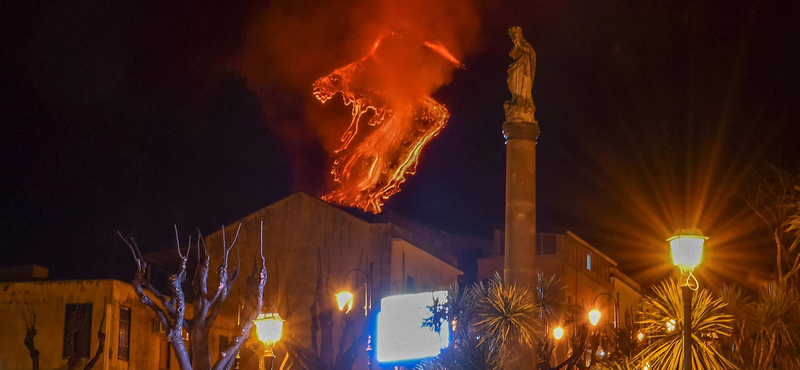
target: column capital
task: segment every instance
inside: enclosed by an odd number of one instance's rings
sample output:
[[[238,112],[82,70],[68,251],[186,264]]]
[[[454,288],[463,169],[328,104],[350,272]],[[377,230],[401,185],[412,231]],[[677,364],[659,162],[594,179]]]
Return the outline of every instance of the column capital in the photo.
[[[538,121],[530,122],[510,122],[506,121],[503,125],[503,134],[506,140],[527,140],[536,141],[540,132]]]

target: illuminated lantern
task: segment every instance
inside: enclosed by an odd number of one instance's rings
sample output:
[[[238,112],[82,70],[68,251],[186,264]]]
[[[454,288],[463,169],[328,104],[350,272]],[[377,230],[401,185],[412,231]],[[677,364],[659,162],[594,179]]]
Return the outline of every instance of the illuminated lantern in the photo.
[[[256,328],[257,335],[259,340],[262,341],[270,352],[281,338],[284,319],[283,321],[278,313],[261,313],[254,321]]]
[[[676,323],[674,319],[670,319],[668,323],[667,321],[666,328],[668,332],[671,332],[675,330],[675,325]]]
[[[402,363],[439,355],[443,349],[450,345],[450,321],[442,320],[438,331],[423,325],[425,320],[432,316],[431,308],[437,303],[444,306],[448,301],[447,291],[438,291],[425,293],[398,295],[382,298],[381,303],[381,312],[377,314],[376,357],[378,362],[385,363]]]
[[[553,329],[553,336],[555,340],[559,340],[563,337],[564,333],[564,329],[560,326],[559,326]]]
[[[602,315],[600,311],[597,309],[592,309],[588,314],[588,319],[592,326],[596,326],[599,322]]]
[[[708,238],[701,233],[699,229],[695,228],[689,229],[679,229],[667,240],[670,244],[671,252],[674,265],[684,272],[688,272],[692,270],[701,263],[704,243]]]
[[[637,339],[638,341],[642,341],[644,338],[644,334],[641,332],[640,331],[637,335]]]
[[[353,303],[353,294],[348,291],[341,291],[335,295],[338,307],[340,311],[343,311],[348,314],[352,307]]]

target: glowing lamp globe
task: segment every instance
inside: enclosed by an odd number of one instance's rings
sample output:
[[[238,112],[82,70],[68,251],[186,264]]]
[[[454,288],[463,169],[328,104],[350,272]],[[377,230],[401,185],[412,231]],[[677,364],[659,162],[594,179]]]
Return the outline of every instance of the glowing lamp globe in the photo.
[[[353,303],[353,297],[354,297],[352,293],[348,291],[341,291],[335,294],[338,307],[340,311],[347,313],[351,310]]]
[[[668,332],[671,332],[675,330],[675,326],[676,322],[674,319],[670,319],[669,322],[666,323],[666,328]]]
[[[637,335],[637,339],[638,341],[642,341],[644,338],[644,334],[641,332],[640,331]]]
[[[701,233],[699,229],[695,228],[689,229],[679,229],[667,240],[670,244],[671,252],[674,265],[684,272],[692,270],[701,263],[704,243],[708,238]]]
[[[602,315],[600,311],[597,309],[593,309],[588,313],[588,317],[589,321],[592,326],[596,326],[599,322]]]
[[[553,329],[553,336],[555,340],[559,340],[563,337],[564,333],[564,329],[560,326],[559,326]]]
[[[270,349],[281,339],[283,324],[284,322],[278,313],[261,313],[254,321],[258,338],[261,341]]]

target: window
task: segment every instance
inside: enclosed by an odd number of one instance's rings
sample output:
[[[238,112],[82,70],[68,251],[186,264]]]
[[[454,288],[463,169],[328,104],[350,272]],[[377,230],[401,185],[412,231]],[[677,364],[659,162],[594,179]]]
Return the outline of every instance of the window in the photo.
[[[70,354],[74,353],[80,358],[89,358],[91,340],[92,316],[92,303],[86,303],[84,304],[69,304],[65,305],[64,338],[63,343],[62,354],[63,358],[67,358]]]
[[[130,351],[130,340],[131,318],[131,308],[127,307],[120,307],[119,324],[118,356],[118,358],[126,361],[129,359]]]
[[[587,270],[592,270],[592,254],[591,252],[586,254],[586,266]]]
[[[406,292],[409,293],[414,293],[415,291],[415,281],[414,277],[410,276],[407,276],[406,285]]]

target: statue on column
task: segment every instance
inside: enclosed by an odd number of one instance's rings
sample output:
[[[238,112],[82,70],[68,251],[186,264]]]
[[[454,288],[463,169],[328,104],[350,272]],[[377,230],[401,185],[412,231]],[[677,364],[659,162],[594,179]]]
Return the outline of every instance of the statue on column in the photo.
[[[536,55],[534,49],[524,38],[520,27],[513,27],[509,29],[509,34],[514,46],[512,50],[509,54],[514,60],[508,69],[508,74],[507,83],[512,96],[511,100],[506,101],[504,105],[506,118],[506,122],[527,122],[532,123],[536,122],[534,117],[535,107],[533,101],[531,92],[535,73],[536,61]]]

